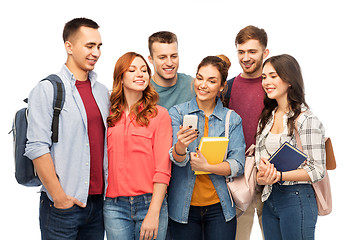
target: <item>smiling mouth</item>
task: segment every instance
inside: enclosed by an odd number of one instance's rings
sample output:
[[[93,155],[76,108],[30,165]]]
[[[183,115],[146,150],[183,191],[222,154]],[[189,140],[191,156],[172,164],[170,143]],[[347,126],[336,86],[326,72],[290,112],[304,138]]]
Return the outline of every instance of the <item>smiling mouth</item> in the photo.
[[[162,69],[166,72],[170,72],[174,70],[176,68],[174,67],[170,68],[164,68]]]
[[[243,65],[247,68],[249,68],[255,63],[244,63],[243,61]]]
[[[269,93],[273,92],[275,89],[276,88],[266,88],[266,92]]]
[[[87,59],[91,64],[95,64],[97,61],[97,59]]]
[[[199,93],[203,95],[208,94],[208,92],[202,89],[198,89]]]
[[[145,80],[135,80],[134,83],[138,84],[142,84],[145,83]]]

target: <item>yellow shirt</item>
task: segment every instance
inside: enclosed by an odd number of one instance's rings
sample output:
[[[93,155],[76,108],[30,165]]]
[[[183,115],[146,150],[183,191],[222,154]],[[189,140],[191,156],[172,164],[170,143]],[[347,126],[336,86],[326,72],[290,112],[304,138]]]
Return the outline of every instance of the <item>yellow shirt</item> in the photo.
[[[210,178],[207,174],[202,174],[204,175],[197,175],[196,178],[192,196],[191,203],[192,206],[207,206],[215,204],[220,202],[220,200],[218,196],[215,188]],[[207,137],[209,128],[208,127],[208,118],[209,117],[205,116],[204,137]]]

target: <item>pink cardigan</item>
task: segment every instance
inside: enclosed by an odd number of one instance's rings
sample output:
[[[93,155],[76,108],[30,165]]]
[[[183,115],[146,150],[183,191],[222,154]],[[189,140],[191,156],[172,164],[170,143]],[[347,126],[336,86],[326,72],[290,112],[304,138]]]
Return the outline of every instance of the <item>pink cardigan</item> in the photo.
[[[147,127],[138,125],[135,116],[131,114],[125,118],[125,112],[114,127],[109,127],[107,133],[108,157],[108,187],[105,195],[112,198],[120,196],[136,196],[153,192],[153,183],[164,183],[168,185],[171,177],[171,162],[169,158],[169,150],[172,144],[172,132],[171,119],[166,109],[157,105],[158,113],[156,117],[150,118],[150,122]]]

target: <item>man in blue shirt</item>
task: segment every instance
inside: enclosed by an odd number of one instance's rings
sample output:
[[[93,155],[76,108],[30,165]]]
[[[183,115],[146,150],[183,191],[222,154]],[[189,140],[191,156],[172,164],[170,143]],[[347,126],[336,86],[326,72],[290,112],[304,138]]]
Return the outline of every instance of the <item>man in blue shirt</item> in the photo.
[[[151,83],[155,88],[159,95],[159,105],[168,109],[175,105],[190,101],[194,95],[194,92],[191,88],[193,78],[190,76],[183,73],[178,73],[179,62],[177,37],[174,33],[166,31],[160,31],[151,35],[148,40],[148,44],[150,55],[148,58],[150,62],[154,67],[154,74],[151,79]]]
[[[42,239],[104,239],[104,227],[102,210],[103,202],[103,192],[106,187],[107,172],[106,129],[106,120],[109,109],[109,96],[108,89],[96,80],[96,74],[92,71],[101,54],[100,48],[102,43],[98,24],[90,19],[82,18],[77,18],[68,22],[64,27],[63,36],[64,43],[68,59],[58,75],[64,83],[65,93],[65,102],[59,118],[59,139],[57,143],[51,143],[51,132],[53,92],[52,84],[47,81],[40,82],[31,92],[29,98],[28,130],[27,134],[28,140],[25,155],[33,161],[35,168],[42,183],[40,202],[40,226]],[[105,171],[96,171],[99,167]]]

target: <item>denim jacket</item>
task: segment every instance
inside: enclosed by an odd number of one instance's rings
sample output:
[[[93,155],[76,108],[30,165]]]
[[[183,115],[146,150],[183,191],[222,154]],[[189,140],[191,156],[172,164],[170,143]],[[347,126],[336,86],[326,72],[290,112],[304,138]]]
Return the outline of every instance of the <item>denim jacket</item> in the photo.
[[[205,116],[204,112],[200,110],[196,101],[196,96],[190,101],[173,107],[168,111],[172,120],[173,134],[173,146],[177,141],[177,134],[180,125],[182,125],[184,115],[196,115],[198,118],[198,123],[199,137],[188,146],[185,160],[179,163],[172,157],[173,147],[169,150],[171,162],[173,162],[172,171],[172,175],[169,187],[169,194],[168,198],[169,206],[169,217],[173,220],[180,223],[187,223],[192,195],[196,177],[190,166],[190,152],[194,152],[199,145],[200,140],[204,132]],[[242,126],[242,121],[239,115],[234,112],[230,114],[229,135],[229,143],[226,161],[230,164],[231,174],[227,178],[235,177],[243,174],[244,170],[245,156],[245,143]],[[229,221],[237,214],[228,191],[225,177],[213,174],[208,174],[217,192],[226,222]],[[213,112],[209,117],[209,128],[208,137],[224,137],[225,133],[225,120],[228,109],[223,106],[219,98],[216,98],[217,103]]]

